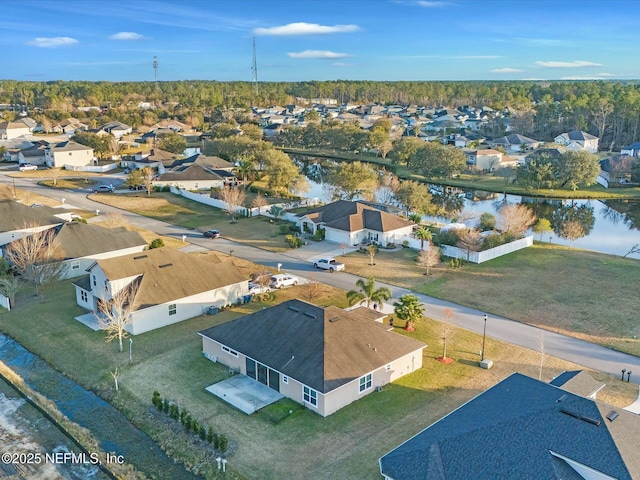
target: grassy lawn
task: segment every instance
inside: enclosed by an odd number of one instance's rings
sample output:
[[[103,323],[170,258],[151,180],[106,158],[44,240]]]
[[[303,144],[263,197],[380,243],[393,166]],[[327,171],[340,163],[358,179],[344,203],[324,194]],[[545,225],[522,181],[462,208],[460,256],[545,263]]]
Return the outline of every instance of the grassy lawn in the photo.
[[[461,404],[516,371],[547,381],[564,370],[575,369],[575,365],[547,356],[541,372],[538,367],[541,354],[487,339],[487,356],[496,362],[492,370],[479,370],[477,351],[482,341],[480,336],[458,328],[448,343],[448,355],[457,361],[448,366],[435,360],[443,353],[439,338],[443,325],[427,318],[419,321],[415,332],[396,331],[428,343],[424,356],[424,368],[324,419],[304,409],[277,424],[271,420],[275,407],[266,412],[247,416],[208,394],[203,388],[228,376],[228,369],[205,359],[201,353],[201,341],[198,331],[265,307],[270,304],[253,303],[213,316],[202,316],[135,337],[133,344],[133,364],[128,363],[128,352],[118,353],[116,343],[105,343],[103,333],[91,331],[71,318],[82,311],[76,306],[71,282],[60,282],[47,290],[43,301],[26,294],[20,297],[15,311],[0,313],[0,329],[43,357],[58,369],[117,404],[141,425],[160,443],[193,464],[213,461],[199,457],[198,449],[190,446],[183,435],[167,428],[164,414],[156,413],[149,405],[154,390],[186,407],[198,421],[229,437],[234,452],[229,458],[229,478],[335,478],[368,479],[378,477],[377,458]],[[617,381],[614,377],[599,374],[598,379],[608,384],[598,397],[620,406],[628,405],[637,397],[637,385]],[[276,301],[305,296],[300,286],[276,292]],[[332,289],[315,303],[334,303],[345,297],[343,292]],[[118,365],[120,390],[115,394],[110,373]]]
[[[286,251],[288,248],[284,241],[284,236],[278,233],[279,225],[270,221],[267,217],[238,218],[234,224],[227,213],[219,209],[187,199],[183,197],[164,192],[155,192],[148,198],[145,193],[119,194],[93,194],[88,197],[99,202],[173,224],[195,229],[202,231],[215,228],[220,230],[223,237],[257,247],[278,252]]]
[[[637,319],[637,298],[629,286],[640,282],[640,261],[558,246],[537,243],[532,247],[510,254],[480,265],[468,264],[457,270],[450,270],[444,267],[432,269],[429,276],[415,263],[416,251],[404,249],[399,253],[379,252],[374,259],[376,265],[369,267],[369,256],[357,252],[349,254],[346,259],[347,270],[358,275],[373,276],[378,280],[451,301],[603,345],[640,356],[640,341],[633,337],[640,337],[640,324]]]
[[[97,183],[97,182],[88,178],[58,178],[54,187],[54,181],[50,179],[38,182],[38,184],[52,188],[63,189],[79,189],[88,188],[92,185]]]

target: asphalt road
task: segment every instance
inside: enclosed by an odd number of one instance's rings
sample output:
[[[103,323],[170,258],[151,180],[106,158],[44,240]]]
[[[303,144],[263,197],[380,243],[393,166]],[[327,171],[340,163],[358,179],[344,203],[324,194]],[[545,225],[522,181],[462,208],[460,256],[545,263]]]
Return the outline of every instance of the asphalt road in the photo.
[[[311,263],[287,254],[280,254],[234,242],[224,238],[212,239],[203,238],[198,232],[103,205],[86,198],[90,190],[83,191],[55,190],[37,185],[35,179],[15,178],[15,186],[21,188],[28,188],[41,194],[73,205],[83,209],[104,213],[120,212],[134,225],[165,235],[182,239],[184,235],[189,243],[272,267],[282,264],[283,270],[307,279],[312,276],[313,280],[347,290],[353,289],[358,276],[342,272],[332,274],[328,272],[315,270]],[[620,376],[622,368],[638,373],[630,378],[636,382],[640,375],[640,358],[580,340],[530,326],[509,319],[488,314],[486,325],[486,336],[538,351],[541,340],[544,344],[545,354],[566,360],[596,370]],[[391,290],[394,299],[408,293],[418,296],[424,305],[425,314],[431,318],[452,323],[460,327],[482,334],[485,327],[484,312],[410,291],[405,289],[377,282],[379,286],[386,286]],[[101,179],[100,183],[121,183],[122,176],[114,176]],[[0,183],[12,185],[13,179],[0,174]],[[453,315],[445,314],[449,309]],[[482,346],[478,344],[479,352]]]

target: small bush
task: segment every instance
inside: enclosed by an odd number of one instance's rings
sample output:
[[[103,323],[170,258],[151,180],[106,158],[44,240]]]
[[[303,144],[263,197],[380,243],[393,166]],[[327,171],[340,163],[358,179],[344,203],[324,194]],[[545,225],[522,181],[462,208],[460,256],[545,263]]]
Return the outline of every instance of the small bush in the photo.
[[[219,436],[219,450],[221,453],[225,453],[227,451],[228,445],[228,441],[227,437],[223,434]]]
[[[194,419],[192,423],[191,428],[193,432],[195,435],[199,435],[201,427],[198,421]]]
[[[288,244],[290,248],[297,248],[301,247],[303,243],[302,239],[293,235],[286,235],[285,240],[287,244]]]
[[[402,244],[403,246],[403,248],[408,248],[409,246],[409,242],[408,240],[404,240]]]
[[[200,427],[199,436],[201,440],[206,441],[207,437],[207,431],[206,427]]]
[[[170,192],[171,190],[170,191],[170,186],[166,185],[162,187],[161,186],[159,190],[162,192]]]
[[[181,411],[180,412],[180,422],[184,425],[186,426],[186,418],[188,414],[188,413],[187,409],[183,407]]]
[[[165,245],[162,239],[163,238],[156,238],[150,242],[148,246],[148,248],[149,250],[159,248],[166,246]]]
[[[152,397],[152,404],[159,410],[163,409],[162,408],[162,400],[160,395],[158,391],[154,391]]]
[[[289,231],[289,227],[288,225],[280,224],[278,228],[278,233],[281,235],[286,235]]]
[[[214,431],[212,427],[210,425],[207,431],[206,439],[208,443],[213,443],[214,433]]]
[[[74,222],[87,224],[88,223],[86,219],[82,218],[76,218],[78,217],[72,219],[73,223]]]
[[[163,399],[162,402],[162,410],[164,413],[168,413],[170,404],[169,400],[165,399]]]
[[[459,237],[454,228],[446,231],[442,231],[436,236],[434,236],[434,243],[436,246],[449,245],[455,245],[459,242]]]
[[[170,418],[177,420],[179,419],[179,406],[174,403],[170,404],[169,413]]]
[[[212,436],[212,442],[211,442],[215,450],[216,448],[216,451],[219,447],[220,443],[220,438],[217,433],[213,433]]]
[[[187,414],[183,423],[187,431],[191,431],[193,424],[193,422],[190,414]]]

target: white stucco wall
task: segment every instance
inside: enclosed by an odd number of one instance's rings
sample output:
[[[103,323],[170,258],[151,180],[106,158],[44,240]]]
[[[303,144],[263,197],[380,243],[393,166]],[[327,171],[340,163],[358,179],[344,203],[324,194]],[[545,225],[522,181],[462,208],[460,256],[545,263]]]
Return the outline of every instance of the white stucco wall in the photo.
[[[54,227],[64,222],[61,221],[59,224],[55,224],[30,228],[25,228],[7,232],[0,232],[0,246],[21,238],[25,235],[29,235],[49,229]]]

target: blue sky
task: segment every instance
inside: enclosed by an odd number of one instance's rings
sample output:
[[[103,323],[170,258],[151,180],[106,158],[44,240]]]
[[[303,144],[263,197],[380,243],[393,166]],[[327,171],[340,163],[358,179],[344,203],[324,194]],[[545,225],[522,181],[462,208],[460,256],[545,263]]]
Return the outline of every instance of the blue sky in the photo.
[[[0,1],[0,44],[3,54],[0,78],[22,80],[82,80],[141,81],[154,79],[153,57],[158,56],[160,80],[198,79],[223,81],[252,79],[252,38],[256,38],[259,81],[344,80],[411,80],[640,79],[640,29],[636,28],[640,12],[640,1],[538,0],[197,0],[168,1],[160,0],[81,1],[51,0]]]

